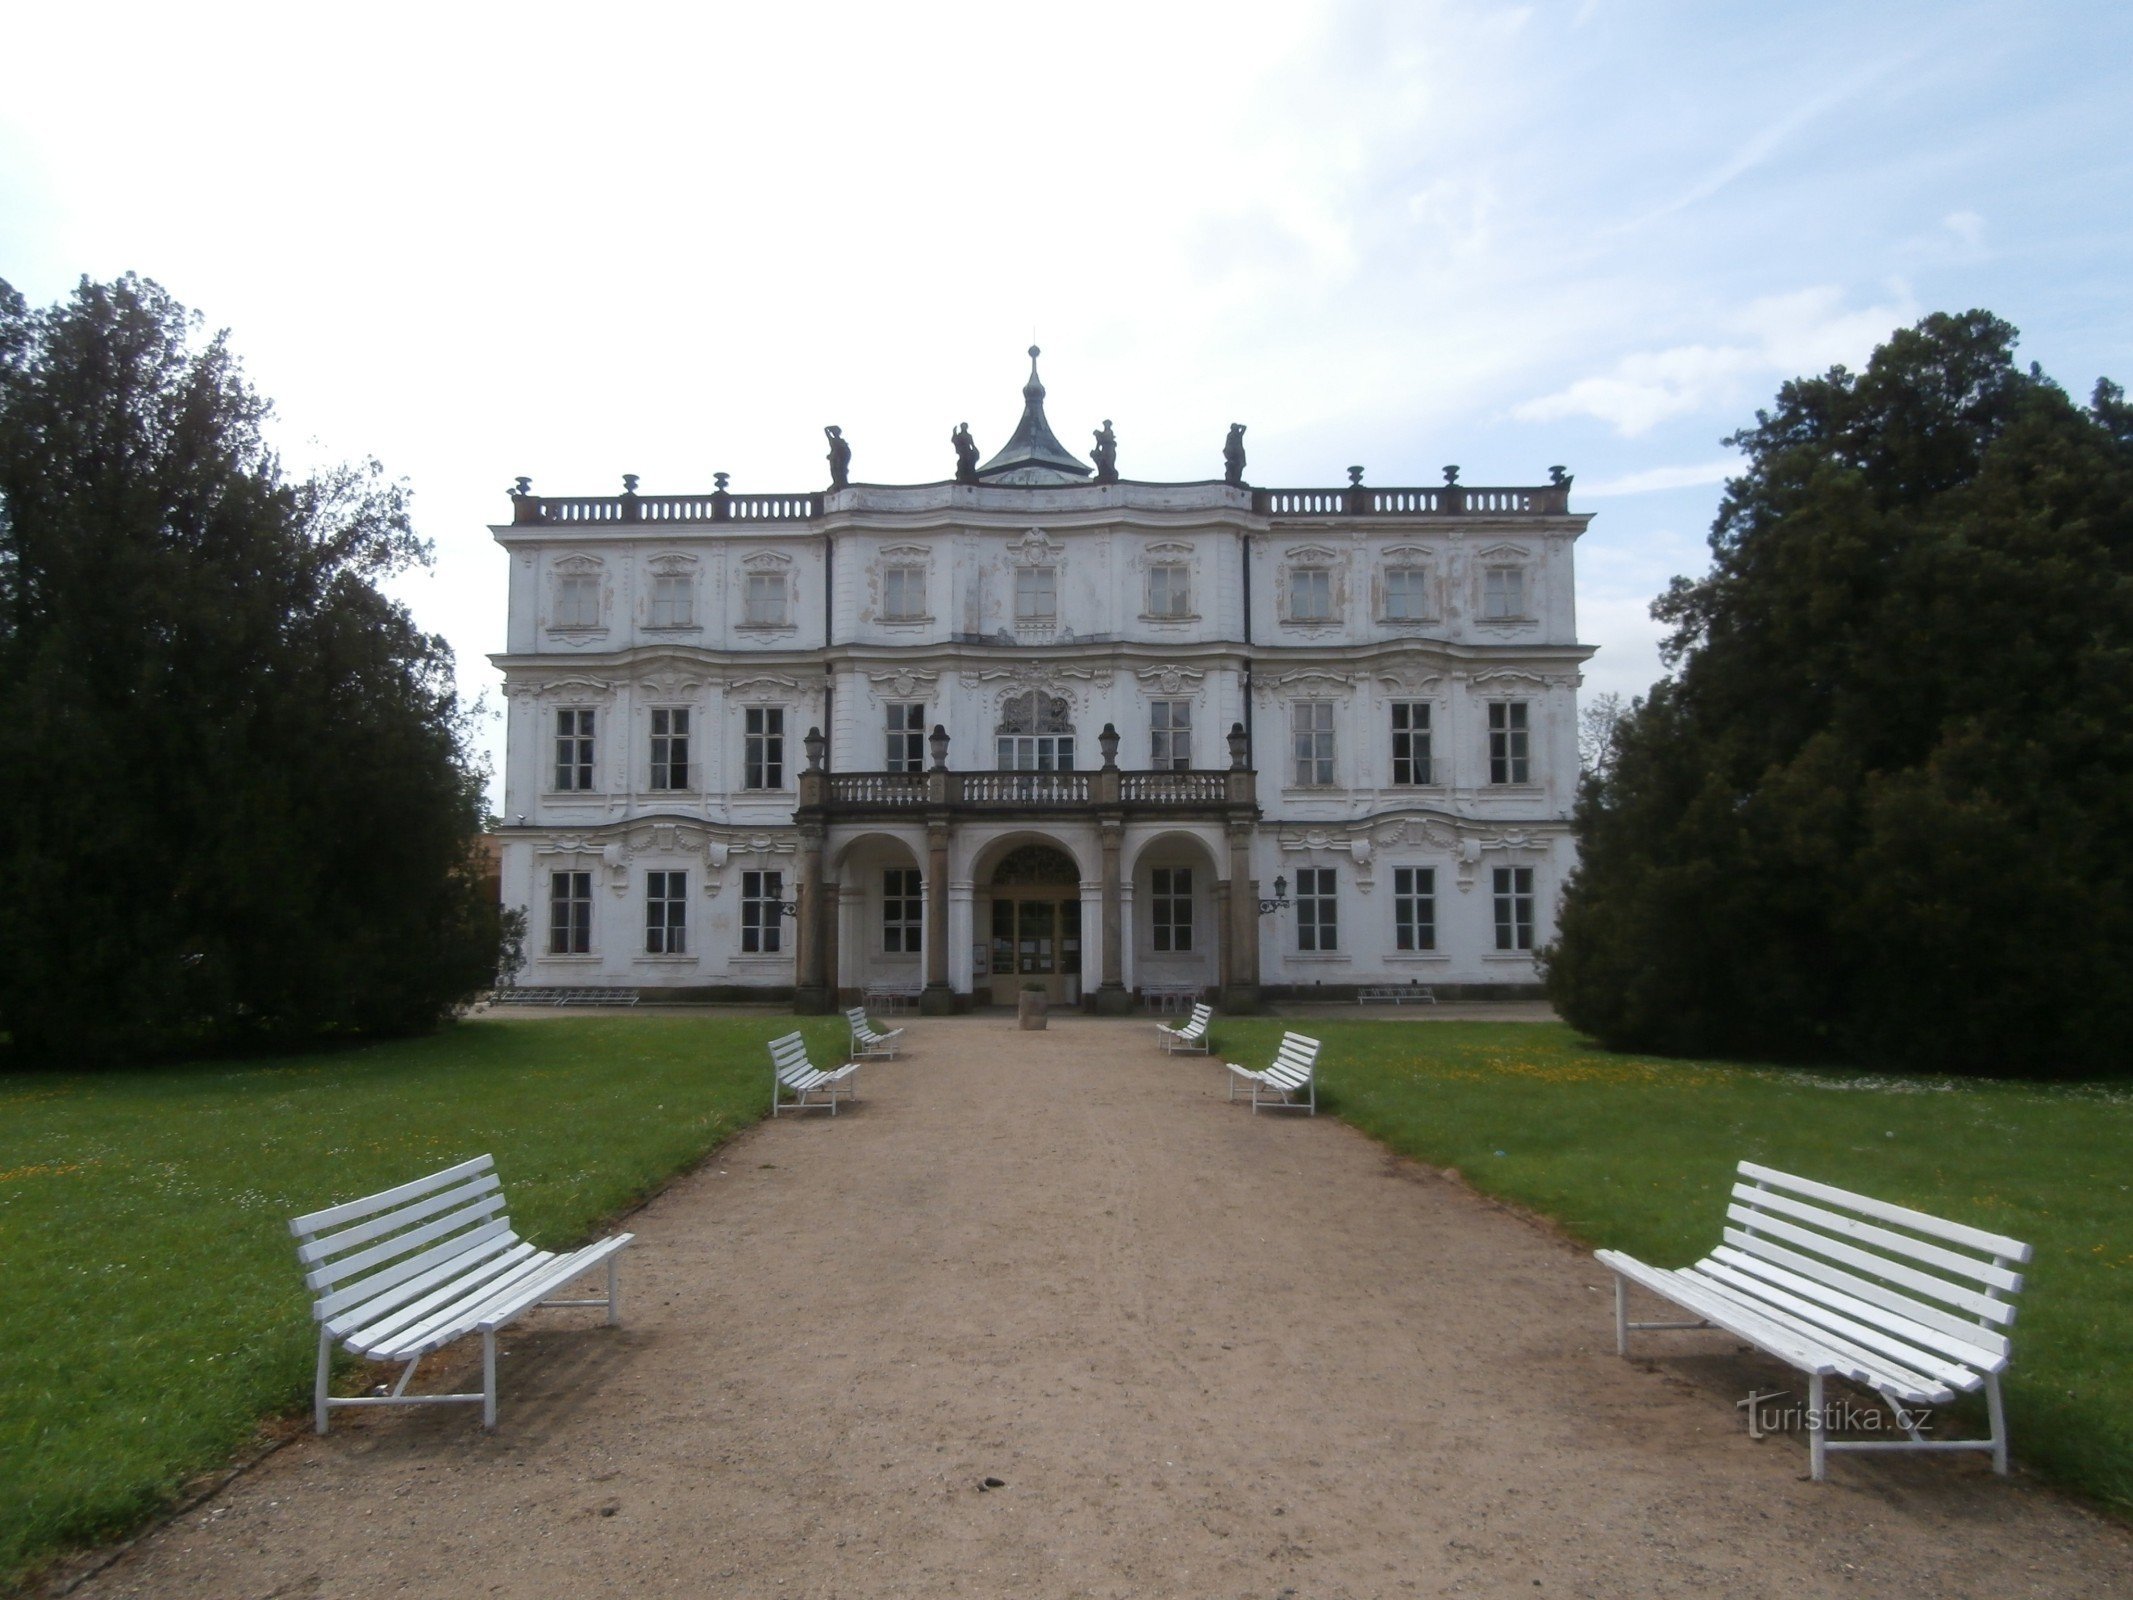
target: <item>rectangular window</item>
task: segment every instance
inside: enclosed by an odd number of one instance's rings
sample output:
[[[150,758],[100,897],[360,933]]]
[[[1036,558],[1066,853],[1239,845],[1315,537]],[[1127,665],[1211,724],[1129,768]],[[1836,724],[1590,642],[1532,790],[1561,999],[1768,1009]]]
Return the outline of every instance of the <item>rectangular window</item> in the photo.
[[[751,572],[746,575],[744,594],[744,625],[752,627],[784,627],[787,623],[787,590],[785,574],[778,572]]]
[[[1192,765],[1190,716],[1191,703],[1183,700],[1167,701],[1151,701],[1151,767],[1156,770],[1189,770]]]
[[[689,749],[690,711],[684,708],[653,708],[650,713],[650,787],[654,790],[681,790],[689,787]]]
[[[1401,951],[1426,951],[1435,949],[1435,868],[1398,867],[1394,871],[1394,897],[1396,948]]]
[[[918,954],[921,950],[921,933],[923,921],[922,878],[918,869],[887,869],[884,873],[883,904],[883,949],[885,953]]]
[[[589,954],[592,904],[591,871],[558,871],[551,874],[551,917],[548,949],[551,954]]]
[[[744,743],[743,788],[750,790],[777,790],[784,788],[784,728],[782,707],[749,707],[744,711]]]
[[[925,566],[899,565],[886,568],[883,574],[883,620],[917,620],[927,616],[926,584],[927,572]]]
[[[1523,702],[1496,702],[1489,705],[1489,733],[1490,783],[1494,785],[1523,784],[1530,782],[1528,704]]]
[[[1428,570],[1421,567],[1398,567],[1387,569],[1384,576],[1385,620],[1398,621],[1421,620],[1429,616],[1427,589]]]
[[[686,926],[686,871],[651,871],[646,874],[646,952],[653,954],[685,954],[687,949]]]
[[[1296,568],[1289,573],[1289,620],[1300,622],[1322,622],[1333,618],[1331,578],[1331,570],[1323,568]]]
[[[559,791],[588,791],[593,788],[594,744],[594,710],[590,708],[561,708],[556,713],[555,788]]]
[[[1500,951],[1529,951],[1533,949],[1534,920],[1533,869],[1528,867],[1507,867],[1493,869],[1495,929],[1495,946]]]
[[[1392,764],[1391,782],[1397,786],[1416,786],[1432,784],[1431,707],[1427,702],[1393,702],[1391,706]]]
[[[1156,952],[1185,952],[1193,949],[1192,869],[1158,867],[1151,870],[1151,901],[1150,920],[1152,947]]]
[[[1047,624],[1056,620],[1056,570],[1049,567],[1022,567],[1015,570],[1014,598],[1016,623]]]
[[[1147,614],[1153,617],[1184,617],[1189,615],[1188,570],[1184,565],[1167,565],[1150,566],[1147,576]]]
[[[1336,878],[1334,868],[1299,868],[1297,876],[1296,901],[1298,950],[1308,952],[1332,952],[1338,949]]]
[[[885,706],[886,726],[886,770],[893,773],[916,773],[925,771],[925,708],[923,703],[890,703]]]
[[[1521,565],[1489,565],[1484,570],[1484,588],[1482,614],[1484,619],[1515,619],[1525,616],[1525,572]]]
[[[557,580],[555,628],[588,628],[598,626],[600,618],[599,576],[595,574],[565,574]]]
[[[693,578],[686,574],[662,574],[654,574],[650,606],[649,626],[656,629],[685,628],[694,626],[693,605]]]
[[[747,870],[742,873],[741,924],[741,948],[743,954],[771,954],[782,949],[782,873],[778,871]]]
[[[1293,757],[1294,785],[1300,787],[1326,787],[1334,784],[1334,704],[1330,702],[1304,701],[1292,705]]]

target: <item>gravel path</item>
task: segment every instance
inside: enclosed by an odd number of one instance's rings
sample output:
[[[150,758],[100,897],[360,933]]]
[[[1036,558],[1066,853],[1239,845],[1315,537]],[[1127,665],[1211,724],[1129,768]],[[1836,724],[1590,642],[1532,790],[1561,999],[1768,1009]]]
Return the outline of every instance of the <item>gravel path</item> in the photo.
[[[779,1119],[739,1138],[631,1221],[641,1239],[624,1264],[625,1328],[599,1330],[596,1313],[546,1313],[508,1345],[498,1433],[484,1436],[471,1407],[339,1414],[329,1438],[301,1440],[135,1548],[76,1594],[244,1600],[307,1596],[1140,1596],[1677,1595],[2133,1596],[2133,1536],[2021,1478],[1995,1480],[1977,1458],[1838,1459],[1817,1487],[1797,1441],[1747,1439],[1735,1400],[1787,1380],[1710,1334],[1649,1336],[1656,1363],[1617,1359],[1603,1280],[1587,1255],[1430,1170],[1397,1160],[1334,1120],[1258,1115],[1226,1102],[1218,1065],[1158,1054],[1149,1025],[1068,1017],[1035,1034],[996,1018],[914,1021],[908,1059],[862,1068],[860,1106],[835,1118]]]

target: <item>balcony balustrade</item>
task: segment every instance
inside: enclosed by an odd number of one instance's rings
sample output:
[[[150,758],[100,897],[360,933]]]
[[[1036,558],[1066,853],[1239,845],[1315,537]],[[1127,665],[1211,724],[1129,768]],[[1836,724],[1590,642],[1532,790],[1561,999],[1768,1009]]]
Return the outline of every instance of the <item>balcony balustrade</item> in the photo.
[[[1001,771],[962,772],[939,769],[928,772],[802,773],[800,810],[833,821],[908,816],[923,812],[975,815],[1047,814],[1098,809],[1127,816],[1198,814],[1221,815],[1236,807],[1256,808],[1254,773],[1247,770],[1125,771],[1111,767],[1083,772]]]

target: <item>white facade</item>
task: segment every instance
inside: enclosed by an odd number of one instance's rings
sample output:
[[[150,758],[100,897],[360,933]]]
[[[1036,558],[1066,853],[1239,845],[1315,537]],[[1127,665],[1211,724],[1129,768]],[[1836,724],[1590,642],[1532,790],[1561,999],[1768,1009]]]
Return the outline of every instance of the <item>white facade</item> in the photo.
[[[1504,994],[1529,986],[1573,852],[1567,823],[1578,771],[1573,545],[1589,519],[1567,511],[1567,481],[1532,489],[1266,490],[1225,483],[1084,483],[1047,431],[1033,373],[1022,430],[1037,446],[989,463],[980,482],[842,487],[811,495],[537,499],[522,486],[511,523],[492,530],[510,555],[507,751],[503,895],[529,916],[527,985],[792,993],[808,1008],[879,985],[925,985],[936,1007],[1006,999],[1027,982],[1113,1009],[1148,987],[1204,989],[1246,1006],[1261,992],[1410,982]],[[820,729],[821,763],[812,771],[805,736]],[[1289,904],[1259,912],[1281,877]]]

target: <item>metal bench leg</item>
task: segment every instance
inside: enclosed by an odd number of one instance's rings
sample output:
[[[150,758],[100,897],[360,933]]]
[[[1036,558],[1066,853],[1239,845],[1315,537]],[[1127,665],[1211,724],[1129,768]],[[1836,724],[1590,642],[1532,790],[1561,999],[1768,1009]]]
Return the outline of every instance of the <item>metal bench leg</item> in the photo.
[[[1629,1326],[1627,1304],[1627,1281],[1618,1273],[1615,1277],[1614,1287],[1617,1354],[1624,1357],[1628,1355],[1628,1336]]]
[[[317,1356],[314,1411],[315,1431],[322,1436],[328,1432],[329,1420],[328,1394],[331,1364],[331,1335],[322,1327],[320,1332]]]
[[[485,1329],[483,1333],[484,1359],[483,1426],[486,1431],[494,1431],[496,1422],[496,1335],[494,1329]]]
[[[1986,1387],[1991,1434],[1993,1469],[1997,1475],[2006,1476],[2009,1472],[2009,1456],[2002,1395],[1997,1372],[1987,1375]]]
[[[1826,1434],[1824,1426],[1824,1378],[1820,1373],[1810,1374],[1807,1423],[1809,1434],[1812,1480],[1818,1482],[1826,1481]]]
[[[619,1272],[619,1255],[610,1255],[606,1262],[608,1286],[608,1301],[607,1324],[612,1327],[620,1325]]]

